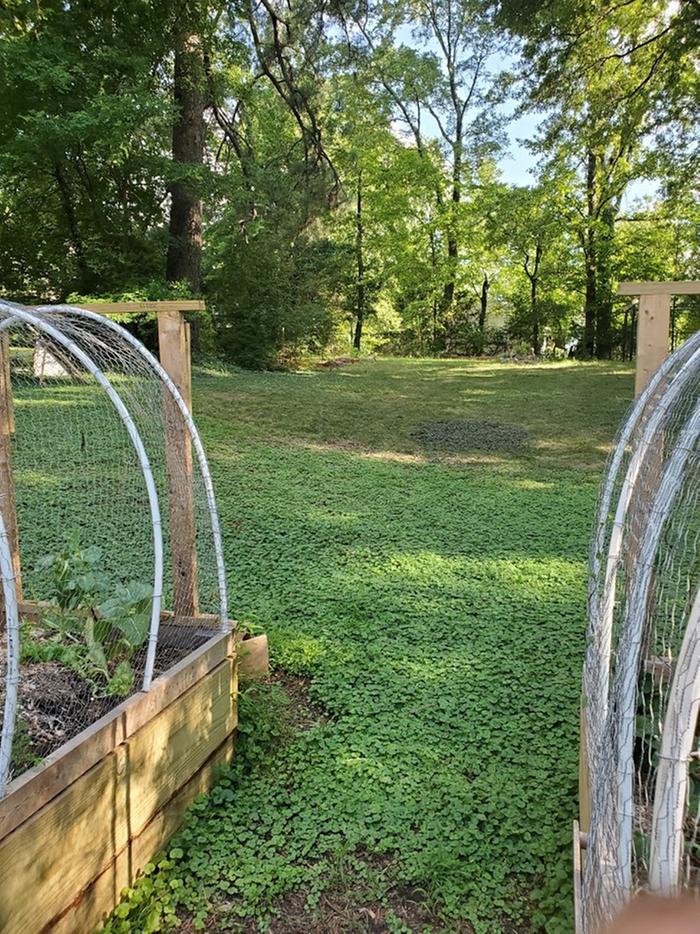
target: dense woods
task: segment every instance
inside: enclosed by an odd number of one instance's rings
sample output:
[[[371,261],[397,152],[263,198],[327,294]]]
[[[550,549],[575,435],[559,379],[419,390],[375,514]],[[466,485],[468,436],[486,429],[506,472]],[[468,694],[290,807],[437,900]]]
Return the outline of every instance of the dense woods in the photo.
[[[47,2],[9,0],[0,12],[0,295],[21,300],[63,300],[80,296],[153,298],[203,294],[211,313],[199,336],[200,347],[250,366],[267,366],[305,352],[369,350],[404,354],[567,353],[603,358],[631,354],[635,308],[614,293],[619,279],[700,278],[697,131],[699,12],[697,0],[594,0],[588,3],[505,0],[378,0],[238,0]],[[527,143],[535,166],[530,184],[509,182],[504,155],[518,133],[510,125],[515,116],[533,128]],[[688,299],[674,306],[674,334],[700,326],[700,310]]]

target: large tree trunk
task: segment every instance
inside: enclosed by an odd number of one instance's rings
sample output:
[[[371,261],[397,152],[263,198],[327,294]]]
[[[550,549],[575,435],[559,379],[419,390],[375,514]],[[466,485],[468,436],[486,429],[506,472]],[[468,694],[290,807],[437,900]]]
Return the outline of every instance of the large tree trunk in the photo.
[[[525,258],[524,268],[530,282],[530,291],[532,338],[533,352],[535,356],[540,356],[540,327],[538,286],[539,282],[539,268],[543,252],[543,247],[539,241],[536,245],[534,260],[532,270],[529,265],[530,259],[529,253]]]
[[[77,291],[88,294],[92,292],[95,284],[94,277],[87,261],[86,255],[70,188],[61,164],[57,161],[54,166],[54,176],[59,192],[62,206],[68,227],[72,248],[75,256],[78,274]]]
[[[176,176],[180,176],[170,186],[171,201],[166,276],[168,282],[186,281],[195,295],[201,290],[202,216],[202,203],[198,182],[192,174],[202,167],[204,159],[204,129],[205,89],[204,59],[201,37],[196,32],[187,30],[180,36],[175,53],[174,82],[174,99],[177,110],[172,137],[172,154]]]
[[[365,280],[364,249],[364,228],[362,194],[362,175],[361,170],[358,174],[356,198],[356,229],[355,234],[356,278],[356,302],[355,315],[356,321],[353,344],[355,349],[359,351],[361,347],[361,342],[365,312],[365,299],[366,295]]]
[[[487,273],[484,273],[480,297],[480,308],[478,320],[478,327],[481,334],[484,334],[488,304],[488,297],[490,286],[490,282]]]
[[[596,204],[596,197],[595,188],[597,159],[595,153],[589,151],[587,157],[586,191],[587,211],[587,226],[582,238],[585,263],[585,296],[583,350],[584,356],[590,358],[594,356],[596,348],[596,327],[598,299],[597,294],[596,247],[596,237],[594,228]]]
[[[448,276],[443,287],[443,311],[448,311],[451,307],[454,300],[459,252],[458,229],[458,206],[461,200],[461,176],[462,166],[461,125],[456,128],[456,137],[457,141],[454,146],[454,151],[451,200],[452,204],[448,227],[447,248],[447,270]]]

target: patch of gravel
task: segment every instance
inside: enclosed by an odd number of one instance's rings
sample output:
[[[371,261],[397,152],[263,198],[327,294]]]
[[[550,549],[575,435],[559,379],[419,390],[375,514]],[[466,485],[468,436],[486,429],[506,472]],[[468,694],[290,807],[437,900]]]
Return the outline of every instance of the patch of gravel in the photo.
[[[420,422],[411,433],[411,437],[424,446],[452,453],[487,452],[512,452],[521,450],[527,447],[530,439],[526,430],[516,425],[496,422],[471,420],[446,420]]]

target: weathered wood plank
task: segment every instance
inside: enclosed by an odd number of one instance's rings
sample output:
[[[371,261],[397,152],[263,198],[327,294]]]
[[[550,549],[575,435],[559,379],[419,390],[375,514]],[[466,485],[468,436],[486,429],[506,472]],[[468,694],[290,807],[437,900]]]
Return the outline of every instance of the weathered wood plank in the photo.
[[[82,893],[114,863],[120,853],[151,824],[159,811],[169,806],[229,737],[236,727],[236,688],[235,661],[228,657],[209,674],[90,769],[0,842],[0,930],[7,934],[37,934],[78,904]],[[143,852],[161,841],[181,815],[184,804],[180,801],[171,819],[166,813],[143,842]],[[120,883],[119,865],[114,866],[113,886]],[[113,902],[110,909],[118,898],[119,890],[112,888]]]
[[[146,723],[184,694],[234,652],[232,633],[219,633],[153,682],[149,693],[140,692],[125,701],[81,733],[63,745],[40,764],[24,773],[10,784],[7,795],[0,803],[0,841],[43,806],[58,795],[73,782]]]
[[[199,682],[205,675],[212,671],[225,659],[230,659],[235,655],[233,632],[215,634],[211,639],[174,666],[167,672],[153,681],[149,692],[138,694],[139,702],[129,706],[125,713],[125,733],[127,738]]]
[[[591,807],[590,796],[590,779],[588,767],[588,759],[586,721],[586,711],[583,705],[584,699],[582,695],[581,699],[580,716],[579,757],[579,781],[578,785],[579,803],[579,819],[581,828],[587,833],[590,826],[590,811]]]
[[[616,293],[623,295],[639,296],[644,295],[667,295],[700,294],[700,281],[684,280],[680,281],[642,282],[620,282]]]
[[[129,752],[129,792],[128,837],[138,835],[155,814],[191,777],[201,765],[236,727],[236,705],[233,698],[234,684],[234,663],[228,658],[203,680],[196,685],[177,703],[171,705],[147,723],[127,740]]]
[[[191,440],[181,414],[169,393],[163,392],[163,412],[166,435],[166,464],[168,476],[169,532],[171,551],[173,586],[173,610],[177,616],[187,617],[198,615],[198,577],[196,539],[196,521],[193,484],[193,457]],[[162,365],[175,384],[190,411],[192,407],[191,382],[187,326],[181,311],[169,311],[158,315],[159,356]]]
[[[640,295],[637,331],[637,350],[635,380],[635,395],[639,395],[668,354],[669,350],[670,308],[670,295],[666,293]]]
[[[176,616],[172,610],[162,610],[160,616],[161,622],[170,625],[183,631],[185,627],[196,627],[202,630],[218,630],[220,618],[218,614],[201,613],[195,616],[182,617]],[[40,618],[41,614],[55,606],[51,601],[42,600],[38,601],[22,600],[19,604],[19,611],[22,616],[34,621]],[[160,632],[162,633],[166,627],[162,626]]]
[[[0,930],[7,934],[36,934],[44,929],[54,916],[69,905],[90,879],[97,877],[128,843],[127,824],[123,817],[127,811],[126,784],[124,778],[127,767],[127,747],[121,745],[69,787],[53,802],[39,811],[0,844]]]
[[[121,891],[125,888],[133,885],[144,866],[157,853],[164,848],[166,843],[182,823],[186,809],[200,794],[206,793],[213,784],[219,767],[232,759],[235,737],[229,736],[192,778],[187,783],[156,815],[138,836],[132,839],[126,848],[120,852],[111,865],[96,879],[88,887],[62,916],[53,920],[50,929],[53,934],[74,934],[78,931],[94,931],[111,912],[119,900]]]
[[[16,778],[9,786],[7,795],[0,803],[0,842],[11,832],[34,815],[42,807],[57,796],[123,742],[125,738],[123,709],[125,705],[121,705],[64,744],[41,763]]]
[[[262,634],[245,639],[242,633],[236,633],[235,642],[238,660],[238,673],[241,680],[252,680],[263,677],[269,673],[269,650],[267,634]]]
[[[106,315],[141,314],[147,312],[159,314],[166,314],[170,312],[197,312],[204,311],[206,307],[205,302],[201,300],[170,300],[166,301],[152,301],[117,302],[103,303],[99,302],[78,304],[72,306]]]
[[[584,929],[583,924],[582,870],[582,865],[581,838],[578,821],[574,820],[573,825],[573,879],[575,934],[583,934]]]

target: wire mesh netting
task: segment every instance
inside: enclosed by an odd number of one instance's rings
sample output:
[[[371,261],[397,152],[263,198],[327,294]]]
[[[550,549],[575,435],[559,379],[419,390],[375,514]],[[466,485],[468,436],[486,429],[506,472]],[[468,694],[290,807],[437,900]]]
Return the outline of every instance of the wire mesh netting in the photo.
[[[19,604],[16,621],[5,598],[2,626],[6,633],[0,653],[0,712],[3,734],[0,762],[0,795],[9,782],[135,691],[149,688],[152,680],[227,624],[225,577],[216,509],[206,458],[186,405],[161,367],[138,341],[117,324],[96,314],[61,306],[27,309],[0,301],[0,406],[0,507],[5,521],[0,550],[5,552],[4,579],[11,568]]]
[[[697,757],[697,717],[700,698],[700,523],[698,466],[700,423],[700,332],[669,357],[630,411],[607,466],[590,555],[588,644],[583,679],[587,766],[591,803],[591,821],[583,871],[584,929],[597,932],[640,889],[669,893],[698,887],[700,864],[700,774]]]

